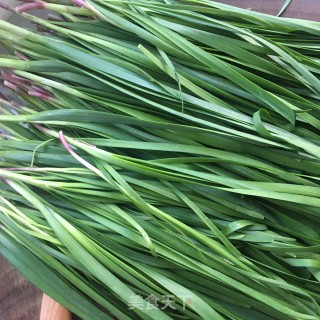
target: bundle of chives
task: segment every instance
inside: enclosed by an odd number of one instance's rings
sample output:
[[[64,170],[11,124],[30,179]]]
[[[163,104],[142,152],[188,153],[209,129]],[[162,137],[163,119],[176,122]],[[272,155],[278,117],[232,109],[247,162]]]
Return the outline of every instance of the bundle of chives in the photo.
[[[28,1],[14,10],[37,25],[37,33],[0,20],[0,41],[15,54],[0,56],[3,82],[12,92],[1,96],[0,104],[0,188],[0,253],[38,287],[84,319],[243,319],[320,319],[320,237],[319,233],[320,125],[320,48],[318,43],[320,23],[272,17],[205,0],[175,1],[58,0],[54,1]],[[47,9],[56,12],[46,21],[25,12],[34,9]]]

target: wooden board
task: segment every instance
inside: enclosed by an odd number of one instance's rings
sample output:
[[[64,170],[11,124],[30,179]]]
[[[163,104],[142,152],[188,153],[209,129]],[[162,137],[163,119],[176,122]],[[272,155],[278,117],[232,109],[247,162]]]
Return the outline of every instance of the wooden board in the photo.
[[[34,287],[11,267],[1,256],[0,259],[0,320],[38,320],[39,318],[42,295],[42,293]]]
[[[5,260],[0,257],[0,319],[11,320],[39,320],[42,294],[35,288],[20,276]],[[320,21],[320,0],[292,0],[291,3],[283,15],[283,16],[307,19]],[[285,1],[286,0],[220,0],[220,2],[245,8],[250,8],[253,10],[276,15],[279,11]]]
[[[71,320],[72,316],[70,312],[65,308],[59,304],[54,300],[50,297],[45,294],[44,293],[42,300],[40,316],[40,320]]]
[[[309,20],[320,21],[320,0],[292,0],[291,2],[282,16]],[[215,1],[243,8],[270,14],[276,16],[285,2],[285,0],[218,0]]]

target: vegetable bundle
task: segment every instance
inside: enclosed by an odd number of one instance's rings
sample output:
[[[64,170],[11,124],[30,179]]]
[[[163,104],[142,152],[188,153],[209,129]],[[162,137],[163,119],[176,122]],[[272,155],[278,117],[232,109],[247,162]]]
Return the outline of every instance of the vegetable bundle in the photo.
[[[10,93],[2,91],[0,103],[0,188],[0,253],[33,283],[82,318],[90,320],[111,319],[206,319],[264,320],[273,319],[320,319],[320,223],[319,219],[320,193],[320,66],[320,23],[272,17],[205,0],[74,0],[28,1],[14,10],[37,25],[37,31],[27,30],[0,20],[0,40],[13,54],[0,56],[4,86],[11,88]],[[35,9],[47,9],[54,12],[45,20],[26,12]]]

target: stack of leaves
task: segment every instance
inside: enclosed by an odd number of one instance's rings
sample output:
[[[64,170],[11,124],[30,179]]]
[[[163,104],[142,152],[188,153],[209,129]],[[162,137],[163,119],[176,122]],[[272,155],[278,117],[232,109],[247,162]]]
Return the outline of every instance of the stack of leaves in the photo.
[[[82,318],[87,320],[118,319],[266,320],[277,319],[320,320],[320,109],[320,23],[273,17],[205,0],[54,0],[48,1],[26,1],[14,10],[37,25],[36,33],[0,20],[0,40],[12,53],[0,57],[3,83],[12,90],[1,95],[0,178],[0,253],[33,283]],[[33,9],[53,10],[46,21],[26,12]]]

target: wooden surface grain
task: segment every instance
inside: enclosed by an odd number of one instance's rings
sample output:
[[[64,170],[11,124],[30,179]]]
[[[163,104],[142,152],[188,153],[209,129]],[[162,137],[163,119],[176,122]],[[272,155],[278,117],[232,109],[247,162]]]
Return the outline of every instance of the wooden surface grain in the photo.
[[[320,21],[320,0],[292,0],[286,10],[282,15],[284,17],[289,17],[309,20]],[[215,1],[243,8],[270,14],[277,15],[281,8],[285,2],[285,0],[218,0]]]
[[[72,317],[70,312],[63,307],[51,298],[48,296],[44,294],[42,300],[40,316],[40,320],[72,320],[71,317]]]
[[[42,296],[42,293],[30,284],[21,276],[0,256],[0,320],[39,320],[40,309]]]
[[[4,259],[0,257],[0,320],[39,320],[42,295],[40,291],[35,288],[16,272]],[[320,0],[292,0],[292,2],[282,16],[320,21]],[[276,15],[286,0],[220,0],[220,2],[253,10]]]

